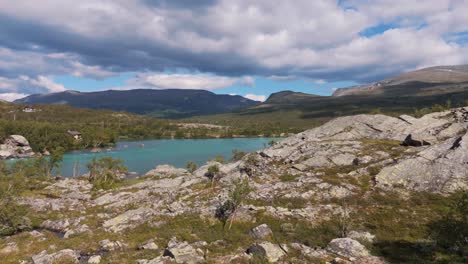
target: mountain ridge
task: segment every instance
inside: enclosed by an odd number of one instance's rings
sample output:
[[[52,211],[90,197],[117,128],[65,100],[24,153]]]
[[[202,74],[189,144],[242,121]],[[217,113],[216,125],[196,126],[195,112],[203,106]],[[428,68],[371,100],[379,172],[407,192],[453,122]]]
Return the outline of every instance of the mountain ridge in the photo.
[[[425,68],[407,72],[372,83],[337,89],[332,95],[333,97],[352,95],[378,95],[395,93],[395,87],[404,86],[408,87],[412,86],[418,86],[418,84],[425,84],[428,86],[426,90],[430,90],[430,88],[439,85],[443,85],[468,83],[468,65],[458,65],[454,66],[437,66]],[[439,93],[444,91],[436,90],[430,91],[433,93]],[[457,87],[451,87],[452,90]]]
[[[139,114],[144,114],[159,117],[169,117],[173,118],[184,117],[195,115],[203,115],[230,112],[239,108],[254,106],[260,103],[237,95],[222,95],[203,90],[194,90],[172,89],[159,90],[147,89],[136,89],[132,90],[111,90],[92,92],[81,92],[69,90],[62,92],[47,94],[36,94],[14,101],[15,103],[28,104],[65,104],[76,107],[96,109],[107,109],[117,111],[124,111]]]

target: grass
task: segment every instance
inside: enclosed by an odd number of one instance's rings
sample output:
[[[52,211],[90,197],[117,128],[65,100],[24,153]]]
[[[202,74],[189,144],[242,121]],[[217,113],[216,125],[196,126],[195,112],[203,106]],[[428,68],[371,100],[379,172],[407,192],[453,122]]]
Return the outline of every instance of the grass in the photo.
[[[279,178],[281,182],[291,182],[296,181],[297,177],[296,175],[286,174],[282,174],[284,175],[280,175]]]

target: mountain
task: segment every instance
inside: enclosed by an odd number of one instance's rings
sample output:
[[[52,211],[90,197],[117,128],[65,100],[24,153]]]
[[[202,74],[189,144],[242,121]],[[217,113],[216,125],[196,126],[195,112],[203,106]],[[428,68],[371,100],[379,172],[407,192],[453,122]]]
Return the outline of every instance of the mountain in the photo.
[[[331,96],[320,96],[289,91],[285,91],[272,94],[265,102],[256,106],[239,110],[233,113],[206,117],[197,117],[192,119],[199,122],[227,125],[228,126],[248,122],[254,120],[258,126],[269,127],[267,126],[288,128],[292,131],[298,131],[317,126],[333,118],[349,115],[372,113],[383,113],[391,115],[410,114],[418,115],[446,107],[468,105],[468,66],[440,66],[409,72],[377,82],[371,84],[339,89]]]
[[[67,91],[49,94],[36,94],[15,101],[15,103],[28,104],[65,104],[76,107],[98,109],[107,109],[117,111],[123,111],[140,114],[144,114],[159,117],[173,118],[186,117],[197,115],[206,115],[230,112],[240,108],[251,107],[260,103],[240,96],[226,95],[219,95],[208,91],[200,90],[192,90],[172,89],[162,90],[140,89],[120,91],[118,90],[113,90],[94,92],[89,92]]]
[[[265,104],[281,104],[296,103],[300,101],[305,101],[310,99],[314,99],[321,98],[321,96],[317,95],[302,93],[303,92],[284,91],[283,91],[271,94],[268,98],[264,103]]]
[[[374,83],[346,88],[337,89],[333,95],[334,96],[361,95],[395,95],[407,95],[411,94],[418,95],[430,95],[441,94],[449,92],[463,91],[465,89],[468,82],[468,65],[462,65],[460,66],[442,66],[432,67],[405,73]]]

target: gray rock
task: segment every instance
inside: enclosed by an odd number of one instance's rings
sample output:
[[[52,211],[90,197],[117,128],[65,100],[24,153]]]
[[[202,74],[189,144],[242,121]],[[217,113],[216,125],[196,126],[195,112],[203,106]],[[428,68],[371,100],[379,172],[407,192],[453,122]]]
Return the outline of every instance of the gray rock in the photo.
[[[143,250],[157,250],[159,248],[155,242],[154,243],[154,239],[150,239],[152,240],[149,240],[142,245],[139,246],[138,249]]]
[[[370,255],[368,250],[360,243],[357,241],[350,238],[336,238],[338,239],[334,239],[328,244],[326,249],[331,252],[335,254],[347,257],[366,257]]]
[[[90,264],[99,264],[101,261],[101,256],[97,255],[93,255],[95,256],[91,256],[88,260],[87,263]]]
[[[357,165],[357,160],[356,156],[348,153],[344,153],[331,157],[331,161],[336,165],[338,166],[342,166]]]
[[[270,262],[273,263],[279,261],[286,253],[283,245],[283,248],[278,245],[268,242],[262,242],[260,243],[256,243],[252,245],[248,248],[246,252],[251,255],[257,255],[262,257],[266,259]]]
[[[175,262],[173,259],[167,256],[160,256],[156,258],[151,260],[142,259],[138,260],[137,261],[138,264],[170,264]]]
[[[269,237],[272,236],[273,233],[269,226],[265,224],[263,224],[261,225],[256,227],[251,230],[251,234],[253,238],[258,239],[264,239]]]
[[[396,165],[384,167],[376,177],[377,186],[384,189],[404,188],[419,191],[426,191],[442,193],[451,193],[460,190],[468,190],[468,133],[461,137],[452,138],[421,151],[415,156],[399,161]]]
[[[58,263],[62,263],[65,261],[70,261],[73,263],[79,263],[79,259],[80,255],[75,251],[70,249],[65,249],[53,254],[48,254],[45,250],[38,254],[31,257],[31,260],[33,264],[47,264]]]
[[[178,168],[176,168],[170,165],[160,165],[155,168],[155,169],[148,171],[145,175],[145,176],[149,176],[168,177],[175,176],[188,175],[189,173],[186,169]]]
[[[314,249],[305,245],[297,243],[293,243],[289,245],[292,246],[290,247],[300,252],[301,254],[310,258],[318,258],[322,259],[327,258],[329,254],[328,253],[326,250],[322,249]]]
[[[66,229],[71,225],[69,219],[64,219],[60,220],[54,220],[56,221],[48,220],[44,221],[41,225],[41,228],[46,229],[51,231],[64,233],[68,230]]]
[[[192,264],[201,263],[205,261],[203,251],[198,250],[193,247],[187,242],[179,242],[176,238],[172,238],[169,242],[167,247],[164,252],[164,256],[172,257],[177,263],[183,263]]]
[[[373,242],[375,238],[375,235],[372,235],[371,233],[364,231],[350,231],[347,236],[348,237],[355,240],[369,242]]]
[[[119,241],[112,241],[108,239],[98,242],[102,250],[108,251],[112,251],[121,250],[127,247],[126,246],[124,243],[123,243]]]
[[[153,209],[146,207],[140,207],[140,208],[132,210],[127,211],[113,218],[108,220],[103,223],[103,227],[108,230],[114,232],[119,232],[123,230],[128,228],[133,227],[144,222],[150,218],[151,216],[155,215],[155,211]]]
[[[14,242],[9,242],[4,248],[0,249],[0,255],[5,254],[9,254],[20,251],[16,243]]]
[[[0,159],[19,158],[26,158],[33,157],[35,154],[30,146],[28,141],[22,136],[18,135],[11,135],[5,139],[4,144],[0,144]]]
[[[5,140],[5,144],[13,145],[18,146],[20,147],[29,146],[29,144],[28,140],[24,137],[20,135],[12,135]]]

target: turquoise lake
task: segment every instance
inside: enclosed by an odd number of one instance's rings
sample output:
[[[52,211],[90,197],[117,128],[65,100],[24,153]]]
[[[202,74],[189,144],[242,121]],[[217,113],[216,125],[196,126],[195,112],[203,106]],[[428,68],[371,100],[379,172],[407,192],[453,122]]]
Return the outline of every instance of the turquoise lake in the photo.
[[[161,164],[169,164],[178,167],[185,167],[186,163],[191,160],[198,164],[199,166],[219,155],[223,156],[227,160],[231,158],[233,149],[244,151],[254,151],[259,150],[265,147],[269,141],[279,139],[265,138],[232,138],[228,139],[179,139],[155,140],[124,142],[119,142],[116,147],[108,150],[103,149],[102,153],[92,153],[88,151],[78,151],[65,154],[60,170],[61,175],[67,177],[73,176],[73,169],[76,165],[79,171],[78,176],[87,172],[86,166],[94,157],[98,157],[108,156],[122,159],[130,172],[135,172],[140,175],[143,174]]]

